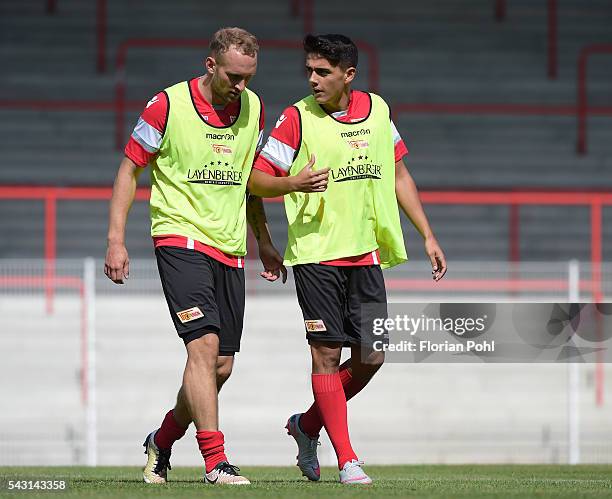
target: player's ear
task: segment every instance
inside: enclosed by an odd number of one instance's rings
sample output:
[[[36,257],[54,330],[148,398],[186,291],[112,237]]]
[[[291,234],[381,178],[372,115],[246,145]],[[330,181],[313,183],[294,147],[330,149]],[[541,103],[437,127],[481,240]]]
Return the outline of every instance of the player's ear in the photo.
[[[345,72],[345,84],[348,84],[352,82],[356,75],[356,68],[354,67],[349,67]]]
[[[212,75],[215,71],[216,63],[216,61],[212,56],[208,56],[205,61],[205,66],[208,73]]]

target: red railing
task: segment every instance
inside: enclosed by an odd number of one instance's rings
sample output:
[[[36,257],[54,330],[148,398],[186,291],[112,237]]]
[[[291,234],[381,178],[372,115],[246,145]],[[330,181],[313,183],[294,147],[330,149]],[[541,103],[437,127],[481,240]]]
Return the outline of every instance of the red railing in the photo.
[[[45,277],[29,276],[0,276],[0,288],[35,288],[48,290],[63,289],[71,289],[75,290],[79,293],[80,303],[80,346],[81,368],[80,372],[81,390],[81,398],[83,405],[86,405],[88,400],[88,366],[89,362],[88,347],[88,335],[89,333],[87,324],[88,306],[85,296],[85,286],[82,278],[75,276],[52,276],[46,275]]]
[[[591,246],[591,279],[581,279],[579,285],[580,290],[590,292],[594,302],[601,302],[605,299],[602,287],[602,207],[612,205],[612,192],[565,192],[526,191],[504,192],[424,191],[420,195],[424,204],[473,205],[503,205],[517,208],[526,205],[545,205],[590,206]],[[63,188],[55,187],[0,186],[0,199],[28,199],[45,201],[45,276],[25,284],[31,285],[35,284],[45,289],[48,313],[52,311],[54,290],[57,285],[76,286],[76,281],[56,276],[55,268],[56,250],[56,205],[59,200],[110,200],[112,188],[78,187]],[[434,284],[430,279],[388,279],[389,289],[405,289],[430,291],[481,291],[514,292],[524,290],[539,291],[568,290],[568,282],[563,279],[521,279],[514,277],[508,279],[451,279]],[[599,406],[603,403],[603,364],[598,362],[596,372],[596,399]],[[145,201],[150,198],[150,190],[146,188],[137,188],[134,200]],[[514,238],[519,239],[518,216],[516,220],[517,227],[512,233]],[[280,197],[269,202],[281,202]]]
[[[495,18],[497,22],[501,22],[505,20],[507,11],[506,7],[506,1],[504,0],[496,0],[495,3]]]
[[[106,0],[97,0],[96,7],[96,29],[97,71],[103,74],[106,70],[106,46],[107,24],[107,4]]]
[[[558,31],[557,0],[547,0],[547,74],[550,79],[556,79],[558,72],[558,64],[557,60],[558,46]],[[503,22],[506,18],[507,11],[506,0],[495,0],[494,16],[497,22]]]
[[[587,46],[581,50],[578,62],[577,81],[577,105],[559,104],[554,105],[489,103],[482,104],[428,103],[396,103],[393,107],[393,113],[398,114],[408,112],[438,114],[492,114],[520,116],[524,115],[561,116],[577,116],[577,149],[580,154],[587,154],[587,116],[612,116],[612,106],[589,107],[587,99],[587,64],[589,56],[595,54],[612,53],[612,44]],[[116,97],[114,102],[92,101],[50,101],[28,100],[0,100],[0,109],[29,109],[49,111],[106,111],[115,110],[116,116],[115,143],[119,149],[122,145],[125,114],[127,110],[142,110],[143,101],[125,101],[125,76],[124,72],[127,47],[120,49],[117,55],[117,65],[124,71],[119,71],[115,91]],[[377,88],[379,83],[379,63],[377,50],[373,47],[369,47],[370,66],[369,71],[369,84],[371,88]],[[288,43],[295,49],[300,42],[272,41],[276,43]],[[368,45],[362,45],[367,52]],[[197,47],[205,41],[199,41]]]
[[[547,0],[547,74],[550,79],[556,79],[558,72],[558,31],[557,0]],[[303,25],[303,34],[314,33],[314,0],[291,0],[291,13],[295,18],[301,13]],[[495,18],[497,22],[501,22],[506,19],[507,9],[506,0],[495,0]]]
[[[602,206],[612,204],[612,193],[606,192],[574,192],[570,191],[548,192],[541,191],[491,192],[470,192],[460,191],[452,192],[438,191],[426,191],[421,194],[422,201],[427,204],[493,205],[521,206],[526,205],[545,205],[590,206],[590,214],[591,238],[592,292],[594,301],[599,302],[603,301],[603,294],[601,284],[602,243]],[[514,230],[517,240],[520,231]]]
[[[516,208],[527,205],[549,205],[586,206],[590,207],[591,241],[590,239],[592,274],[589,287],[595,301],[603,301],[601,279],[602,247],[602,207],[612,205],[612,193],[605,192],[545,191],[497,191],[493,192],[439,191],[422,191],[421,198],[425,204],[452,205],[503,205]],[[50,187],[0,186],[0,200],[15,199],[39,200],[45,202],[45,232],[44,255],[46,264],[45,277],[50,284],[55,277],[57,207],[57,202],[61,200],[85,201],[96,200],[110,200],[113,188],[87,187]],[[510,233],[518,243],[521,230],[517,230],[521,220],[510,211],[514,226]],[[137,188],[135,197],[136,201],[149,201],[150,192],[149,188]],[[548,282],[537,284],[535,281],[524,281],[522,289],[531,289],[531,282],[535,290],[544,288]],[[51,285],[46,291],[49,311],[51,309],[53,291]],[[515,279],[511,284],[506,283],[498,289],[506,290],[520,286]],[[513,254],[518,261],[518,245],[516,250],[510,251],[510,262]],[[482,284],[486,290],[494,283]],[[565,284],[560,283],[560,289],[564,289]],[[269,202],[280,202],[279,198]],[[451,282],[442,286],[453,286]],[[475,290],[479,285],[473,284]]]
[[[590,45],[582,48],[579,55],[578,64],[578,74],[577,97],[578,106],[577,121],[577,150],[579,154],[586,154],[587,150],[587,114],[591,114],[588,107],[587,96],[587,66],[590,56],[597,54],[612,54],[612,44],[599,44],[595,45]]]
[[[612,116],[612,106],[606,106],[588,107],[586,92],[586,61],[589,54],[596,53],[612,53],[612,45],[592,46],[592,50],[583,49],[579,62],[578,81],[578,103],[574,105],[555,104],[551,105],[533,104],[515,104],[495,103],[473,104],[438,103],[397,103],[392,106],[392,115],[395,116],[404,113],[448,114],[453,115],[479,114],[486,115],[535,116],[576,116],[578,125],[577,130],[577,144],[578,152],[582,154],[586,153],[586,142],[587,138],[586,119],[587,115],[600,116]]]
[[[44,212],[45,222],[44,252],[45,264],[45,280],[48,284],[45,288],[47,300],[47,310],[50,314],[53,309],[53,283],[56,276],[55,270],[56,250],[56,236],[57,218],[56,209],[58,200],[79,200],[83,201],[102,200],[110,200],[113,188],[87,188],[71,187],[67,188],[57,187],[2,186],[0,187],[0,200],[13,200],[20,199],[39,200],[44,202],[45,208]],[[150,193],[148,189],[137,189],[135,200],[148,201]]]
[[[107,26],[107,0],[96,0],[96,40],[97,52],[96,56],[98,72],[102,73],[106,72],[106,48]],[[548,0],[548,74],[550,78],[556,78],[557,74],[557,0]],[[303,22],[303,34],[314,33],[314,0],[290,0],[290,6],[291,14],[295,17],[301,13]],[[498,23],[506,19],[506,0],[495,0],[495,16]],[[57,0],[46,0],[46,14],[55,14],[57,7]]]
[[[464,104],[448,103],[397,103],[392,106],[392,114],[413,113],[463,115],[497,115],[520,116],[578,116],[581,111],[577,105],[552,104],[527,104],[513,103],[509,104],[501,103]],[[612,106],[598,106],[584,109],[585,113],[596,116],[607,116],[612,115]]]
[[[314,0],[290,0],[290,14],[294,17],[301,15],[303,24],[302,29],[304,35],[311,33],[314,33]]]
[[[128,51],[133,48],[197,48],[208,47],[209,39],[163,39],[129,39],[122,42],[118,49],[116,57],[116,71],[117,77],[115,85],[115,104],[116,116],[115,139],[116,148],[120,150],[124,144],[124,128],[126,105],[125,97],[126,89],[126,64]],[[379,82],[379,60],[377,48],[364,41],[355,41],[359,48],[368,54],[368,84],[371,91],[378,92]],[[258,41],[261,48],[280,49],[302,50],[302,42],[295,40],[273,40],[263,39]]]
[[[300,11],[301,0],[290,0],[290,15],[294,17],[296,17],[299,15]]]
[[[577,130],[577,149],[579,154],[586,154],[587,129],[586,124],[587,115],[598,116],[612,116],[612,106],[588,107],[586,93],[586,61],[578,76],[579,80],[578,91],[579,104],[575,106],[567,105],[510,104],[497,103],[477,104],[431,103],[398,103],[392,106],[392,113],[394,117],[404,113],[412,113],[462,115],[476,114],[481,115],[535,116],[576,116],[578,125]],[[612,45],[609,50],[612,54]]]
[[[106,48],[107,26],[107,0],[96,0],[96,65],[98,73],[104,73],[106,70]],[[46,0],[46,14],[55,14],[57,9],[57,0]]]
[[[552,79],[556,79],[558,74],[558,23],[557,4],[557,0],[548,0],[547,18],[548,30],[547,65],[548,69],[548,77]]]

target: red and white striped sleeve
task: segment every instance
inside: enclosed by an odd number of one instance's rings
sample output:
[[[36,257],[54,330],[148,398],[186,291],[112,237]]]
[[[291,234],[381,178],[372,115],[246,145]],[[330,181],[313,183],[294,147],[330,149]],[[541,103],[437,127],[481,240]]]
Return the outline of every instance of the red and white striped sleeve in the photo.
[[[135,164],[141,167],[146,167],[159,150],[168,119],[168,100],[166,92],[160,92],[151,99],[147,104],[138,121],[124,150],[125,156],[132,160]]]
[[[404,156],[408,154],[408,150],[395,125],[391,120],[392,133],[394,142],[394,147],[395,161],[396,163],[401,160]]]
[[[274,176],[287,176],[293,162],[295,155],[300,143],[300,138],[301,132],[299,115],[297,109],[292,106],[285,109],[277,121],[258,157],[254,164],[254,168]]]

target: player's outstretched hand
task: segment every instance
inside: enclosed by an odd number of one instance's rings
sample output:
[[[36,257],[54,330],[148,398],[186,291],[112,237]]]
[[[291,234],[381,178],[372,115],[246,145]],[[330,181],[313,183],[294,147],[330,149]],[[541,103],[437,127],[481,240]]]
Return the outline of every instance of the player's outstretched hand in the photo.
[[[282,282],[285,283],[287,279],[287,271],[283,263],[283,259],[273,245],[262,243],[259,247],[259,255],[264,267],[264,271],[259,275],[268,281],[273,282],[277,280],[282,274]]]
[[[430,260],[432,268],[432,278],[436,282],[443,278],[447,270],[447,266],[444,254],[441,249],[435,237],[431,236],[425,240],[425,251]]]
[[[125,279],[129,279],[129,259],[127,250],[124,244],[114,243],[116,244],[109,244],[106,254],[104,272],[107,277],[117,284],[123,284]]]
[[[291,178],[293,182],[293,192],[300,192],[309,193],[314,192],[324,192],[327,188],[329,172],[329,168],[324,168],[316,171],[313,169],[316,159],[313,153],[309,161],[301,171],[299,174]]]

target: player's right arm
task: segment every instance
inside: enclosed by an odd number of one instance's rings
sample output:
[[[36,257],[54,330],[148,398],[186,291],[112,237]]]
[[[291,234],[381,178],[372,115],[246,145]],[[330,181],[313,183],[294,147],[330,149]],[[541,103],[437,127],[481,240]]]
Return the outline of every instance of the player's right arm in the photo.
[[[108,239],[107,252],[105,262],[105,273],[114,283],[121,284],[129,275],[129,258],[125,243],[125,232],[127,217],[135,195],[138,177],[151,160],[155,157],[159,149],[166,126],[168,113],[168,102],[166,92],[160,92],[148,102],[137,123],[125,148],[125,156],[120,165],[115,180],[110,205]]]
[[[323,192],[327,186],[329,168],[314,170],[315,158],[313,154],[309,162],[295,175],[290,175],[289,173],[300,145],[301,135],[299,114],[294,107],[287,107],[279,118],[266,143],[254,164],[248,183],[248,188],[251,193],[259,197],[277,197],[293,192]]]
[[[251,173],[248,183],[248,188],[251,193],[259,197],[274,197],[283,196],[292,192],[322,192],[326,190],[328,181],[329,168],[318,170],[313,169],[316,160],[313,154],[308,162],[305,166],[296,176],[278,177],[254,168]]]
[[[119,167],[114,183],[112,197],[110,202],[107,250],[105,261],[105,273],[107,277],[117,284],[123,284],[123,280],[129,278],[129,259],[127,249],[125,245],[125,232],[128,214],[135,196],[138,177],[143,170],[128,157],[124,157]]]

